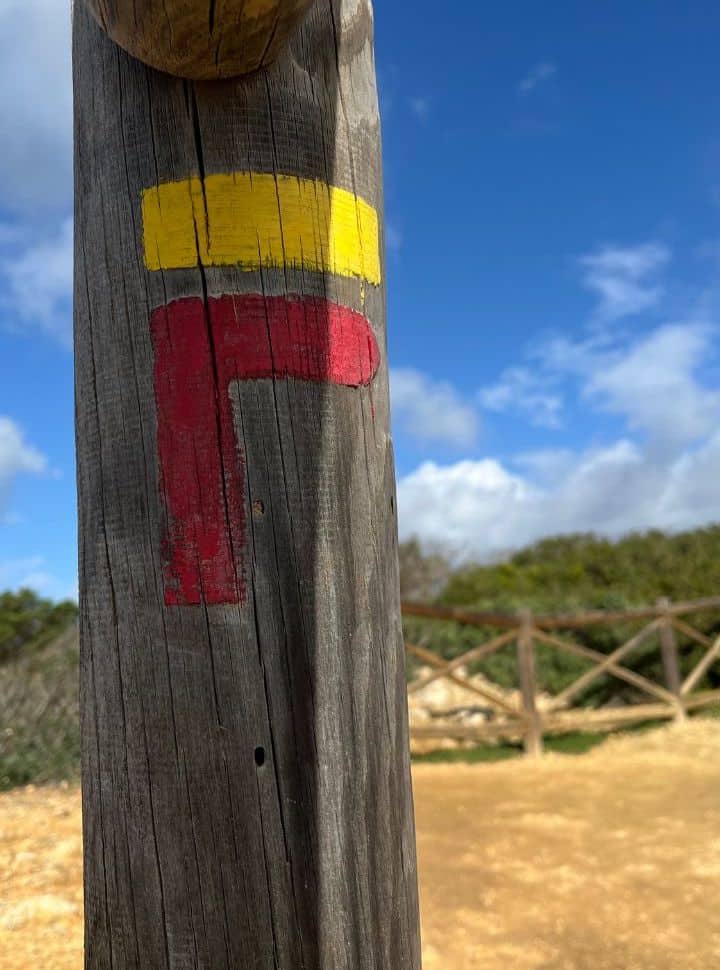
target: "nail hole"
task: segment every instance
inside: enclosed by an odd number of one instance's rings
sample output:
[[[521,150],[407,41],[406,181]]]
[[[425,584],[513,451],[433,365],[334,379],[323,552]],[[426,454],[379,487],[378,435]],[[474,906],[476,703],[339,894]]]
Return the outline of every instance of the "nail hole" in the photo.
[[[262,767],[265,762],[265,751],[264,747],[260,746],[255,749],[254,758],[255,762],[258,767]]]
[[[253,502],[253,513],[256,518],[260,518],[264,515],[265,509],[263,501],[258,499]]]

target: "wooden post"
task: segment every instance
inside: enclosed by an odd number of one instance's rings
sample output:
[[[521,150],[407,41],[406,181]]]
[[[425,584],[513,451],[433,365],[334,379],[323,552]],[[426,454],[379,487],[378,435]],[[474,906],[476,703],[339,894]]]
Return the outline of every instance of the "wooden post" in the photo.
[[[543,748],[541,719],[537,710],[536,697],[537,686],[532,614],[530,610],[522,610],[521,615],[521,623],[518,633],[518,667],[523,709],[526,725],[524,739],[524,745],[527,756],[538,757],[542,752]]]
[[[100,25],[79,0],[74,9],[76,232],[75,320],[78,474],[80,527],[81,670],[86,970],[420,970],[418,911],[404,660],[399,605],[394,474],[388,411],[380,138],[369,0],[317,0],[273,65],[238,79],[200,83],[156,71],[122,51],[101,29],[154,4],[98,0]],[[234,0],[216,6],[215,54],[229,33],[220,13],[252,5]],[[192,0],[164,0],[171,44],[174,11]]]
[[[682,695],[682,678],[680,670],[676,637],[668,616],[664,616],[659,632],[662,660],[666,686],[676,699],[676,721],[686,721],[686,713]],[[670,599],[662,598],[657,601],[658,610],[668,611],[670,607]]]

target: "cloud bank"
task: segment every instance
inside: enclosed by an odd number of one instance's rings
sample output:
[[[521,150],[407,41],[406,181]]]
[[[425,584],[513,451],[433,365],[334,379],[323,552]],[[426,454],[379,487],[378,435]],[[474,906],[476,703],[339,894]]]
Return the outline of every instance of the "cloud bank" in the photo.
[[[581,411],[582,427],[593,427],[594,419],[612,418],[622,430],[614,441],[606,429],[596,444],[587,430],[588,444],[577,448],[548,447],[498,460],[494,457],[443,465],[429,460],[398,482],[401,535],[414,535],[466,558],[489,559],[551,534],[590,531],[616,538],[632,530],[654,528],[677,530],[720,521],[720,399],[716,376],[718,326],[710,319],[689,314],[685,319],[628,330],[616,321],[659,307],[664,289],[659,273],[671,259],[669,249],[654,242],[634,247],[605,247],[579,261],[584,283],[596,293],[597,305],[586,328],[577,336],[556,336],[534,344],[526,352],[533,366],[507,369],[496,384],[478,391],[478,400],[485,411],[506,413],[526,422],[558,432],[570,425],[569,402]]]

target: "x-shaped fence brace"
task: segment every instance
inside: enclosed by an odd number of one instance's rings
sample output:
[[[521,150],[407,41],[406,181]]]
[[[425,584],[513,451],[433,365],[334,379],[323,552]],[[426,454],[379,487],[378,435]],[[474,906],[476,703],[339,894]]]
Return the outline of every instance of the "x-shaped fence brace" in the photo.
[[[563,617],[533,616],[527,612],[518,617],[443,609],[414,604],[404,605],[404,615],[454,621],[469,626],[509,626],[507,630],[447,662],[426,646],[406,642],[406,652],[433,670],[409,682],[408,694],[417,695],[434,682],[444,679],[490,703],[497,716],[497,721],[481,726],[453,725],[415,726],[411,732],[417,737],[495,737],[520,733],[524,736],[528,750],[540,751],[543,729],[557,733],[583,726],[603,727],[656,718],[684,718],[687,712],[720,701],[720,690],[695,691],[720,655],[720,636],[712,639],[683,620],[679,615],[720,608],[720,597],[672,605],[663,600],[655,608],[607,613],[595,612]],[[591,661],[593,666],[548,700],[541,711],[537,711],[533,645],[537,642],[580,659]],[[654,704],[634,704],[620,710],[590,710],[570,707],[571,702],[603,675],[613,676],[653,699]],[[518,646],[520,700],[515,701],[498,685],[485,678],[479,681],[466,672],[469,666],[487,658],[515,640]],[[555,634],[551,630],[573,629],[649,618],[649,623],[610,653],[606,654]],[[642,644],[656,633],[660,639],[668,686],[661,686],[627,666],[627,659]],[[674,631],[705,648],[705,653],[683,680],[679,679]],[[440,720],[443,712],[435,710],[434,715]]]

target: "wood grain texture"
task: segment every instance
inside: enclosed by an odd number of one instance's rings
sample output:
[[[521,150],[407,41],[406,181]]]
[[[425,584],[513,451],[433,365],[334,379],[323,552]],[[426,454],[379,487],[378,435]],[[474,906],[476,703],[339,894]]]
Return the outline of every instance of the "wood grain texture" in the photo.
[[[677,700],[676,720],[684,721],[686,716],[682,700],[682,679],[677,642],[674,628],[669,618],[659,628],[659,635],[662,661],[666,687]],[[660,598],[656,604],[659,609],[668,609],[671,601],[667,598]]]
[[[142,191],[163,182],[237,171],[292,174],[354,192],[382,213],[380,140],[372,45],[372,13],[367,0],[318,0],[276,65],[243,80],[195,85],[152,71],[111,43],[82,5],[75,9],[74,36],[76,199],[76,375],[82,643],[81,668],[86,947],[86,970],[417,970],[420,966],[415,858],[405,679],[399,608],[393,459],[389,429],[384,290],[359,279],[292,267],[202,266],[150,271],[143,262]],[[368,384],[356,387],[292,377],[234,380],[229,389],[244,495],[247,604],[166,606],[163,541],[169,516],[160,481],[151,315],[176,300],[220,298],[229,294],[328,301],[369,319],[380,351],[379,371]]]
[[[542,733],[537,706],[537,681],[536,662],[532,621],[532,614],[526,610],[521,613],[521,623],[518,633],[517,648],[518,672],[523,713],[525,723],[523,740],[526,754],[537,758],[542,752]]]
[[[245,75],[273,63],[314,0],[84,0],[95,18],[109,36],[126,51],[150,66],[178,77],[196,80],[214,80]]]

